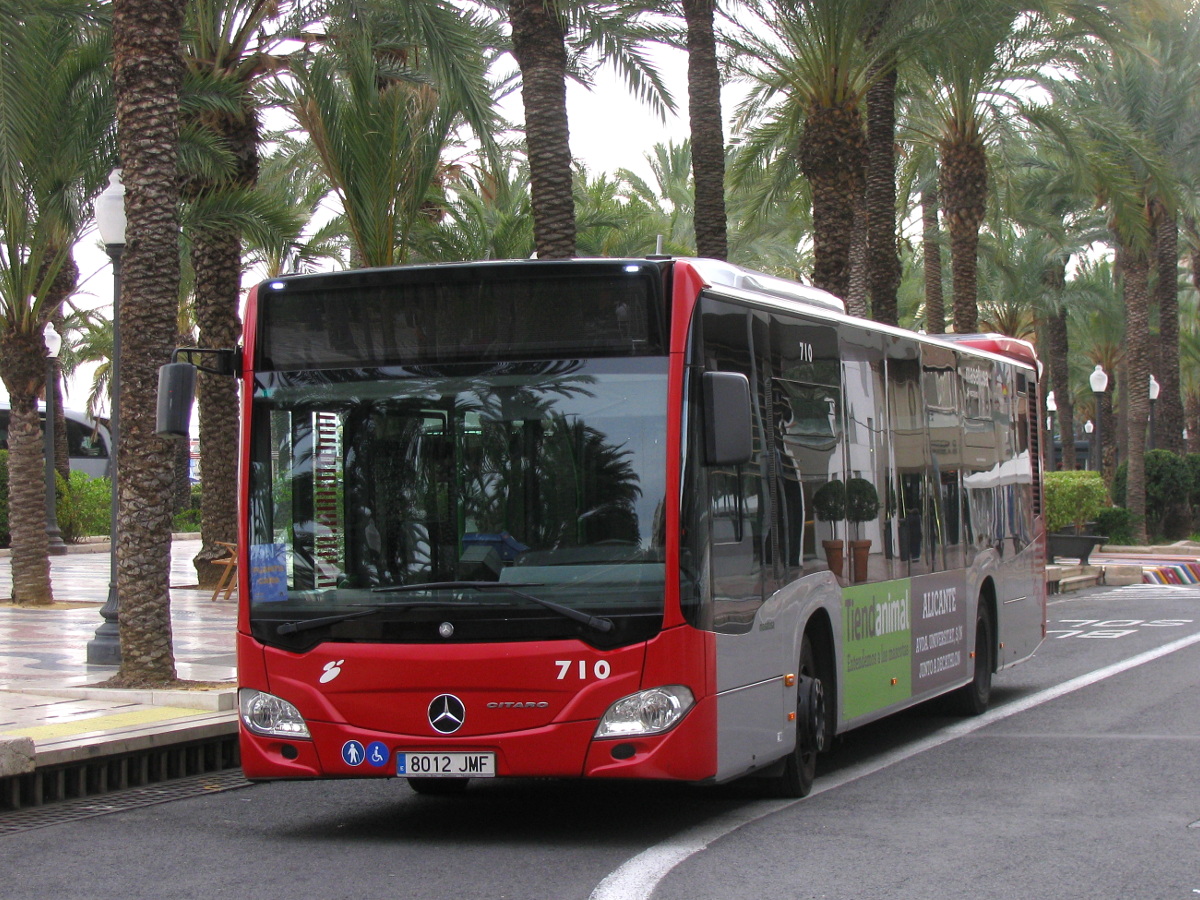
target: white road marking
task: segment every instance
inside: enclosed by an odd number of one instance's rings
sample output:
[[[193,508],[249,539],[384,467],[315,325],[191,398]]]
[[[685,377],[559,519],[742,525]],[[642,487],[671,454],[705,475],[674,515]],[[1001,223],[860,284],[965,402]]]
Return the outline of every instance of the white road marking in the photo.
[[[660,882],[680,863],[743,826],[793,806],[802,800],[757,801],[675,835],[633,857],[606,877],[591,893],[589,900],[648,900]],[[810,797],[838,788],[997,722],[1200,642],[1199,632],[1072,679],[990,711],[982,715],[940,730],[937,734],[849,767],[817,782]]]

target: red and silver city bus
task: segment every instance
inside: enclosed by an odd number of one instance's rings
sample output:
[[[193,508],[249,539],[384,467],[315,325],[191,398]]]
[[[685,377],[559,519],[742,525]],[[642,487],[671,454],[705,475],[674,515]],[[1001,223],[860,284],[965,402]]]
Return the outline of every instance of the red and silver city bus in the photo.
[[[244,400],[240,486],[238,660],[242,764],[249,779],[405,776],[416,791],[448,794],[478,777],[669,779],[709,784],[759,776],[780,796],[802,796],[811,788],[816,757],[836,735],[941,694],[969,714],[987,707],[993,674],[1031,656],[1045,634],[1044,533],[1040,507],[1036,360],[1029,344],[997,336],[927,337],[846,315],[841,301],[818,290],[712,260],[652,258],[490,262],[418,266],[279,278],[251,291],[239,368]]]

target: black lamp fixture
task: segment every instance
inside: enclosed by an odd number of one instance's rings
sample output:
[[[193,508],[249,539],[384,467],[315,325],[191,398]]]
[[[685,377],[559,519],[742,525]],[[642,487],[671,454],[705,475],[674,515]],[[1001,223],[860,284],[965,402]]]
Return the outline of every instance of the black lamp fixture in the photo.
[[[48,540],[48,551],[50,555],[64,555],[67,551],[57,520],[56,471],[55,463],[56,393],[57,370],[56,363],[62,344],[62,339],[51,322],[47,322],[43,332],[43,338],[46,350],[45,409],[45,423],[43,429],[45,468],[45,489],[46,529]]]
[[[113,265],[113,350],[110,365],[110,417],[109,422],[110,444],[109,474],[112,487],[110,510],[110,582],[108,596],[100,612],[104,620],[87,646],[87,663],[94,665],[119,665],[121,661],[118,618],[119,606],[117,587],[117,549],[118,473],[120,370],[120,345],[119,306],[121,286],[121,258],[126,240],[125,190],[121,180],[121,169],[114,169],[109,176],[109,184],[96,200],[95,211],[98,231]]]

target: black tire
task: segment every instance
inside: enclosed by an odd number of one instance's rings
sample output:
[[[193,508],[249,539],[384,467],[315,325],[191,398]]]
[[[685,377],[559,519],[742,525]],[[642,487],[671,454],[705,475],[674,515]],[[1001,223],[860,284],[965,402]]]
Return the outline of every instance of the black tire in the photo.
[[[977,615],[974,661],[975,665],[973,678],[971,682],[952,693],[949,698],[952,711],[960,715],[969,716],[977,716],[983,714],[989,708],[995,649],[991,619],[985,604],[981,601]]]
[[[828,719],[826,704],[827,694],[808,634],[802,639],[798,673],[797,708],[797,735],[795,749],[784,760],[784,770],[770,781],[770,794],[782,798],[802,798],[810,793],[815,779],[817,755],[828,743],[827,731]]]
[[[451,796],[460,794],[465,791],[470,780],[469,778],[435,778],[409,777],[408,781],[409,785],[416,793],[428,796]]]

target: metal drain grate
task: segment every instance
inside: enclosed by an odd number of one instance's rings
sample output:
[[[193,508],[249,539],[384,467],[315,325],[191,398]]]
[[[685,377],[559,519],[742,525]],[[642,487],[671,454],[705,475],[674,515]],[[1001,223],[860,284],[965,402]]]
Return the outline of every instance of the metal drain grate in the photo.
[[[238,771],[191,776],[148,786],[115,791],[101,796],[68,800],[44,806],[0,813],[0,836],[89,818],[212,793],[247,787],[252,784]]]
[[[18,810],[102,796],[133,788],[145,788],[190,777],[233,770],[239,767],[239,750],[236,733],[207,738],[37,768],[34,772],[0,778],[0,810]]]

